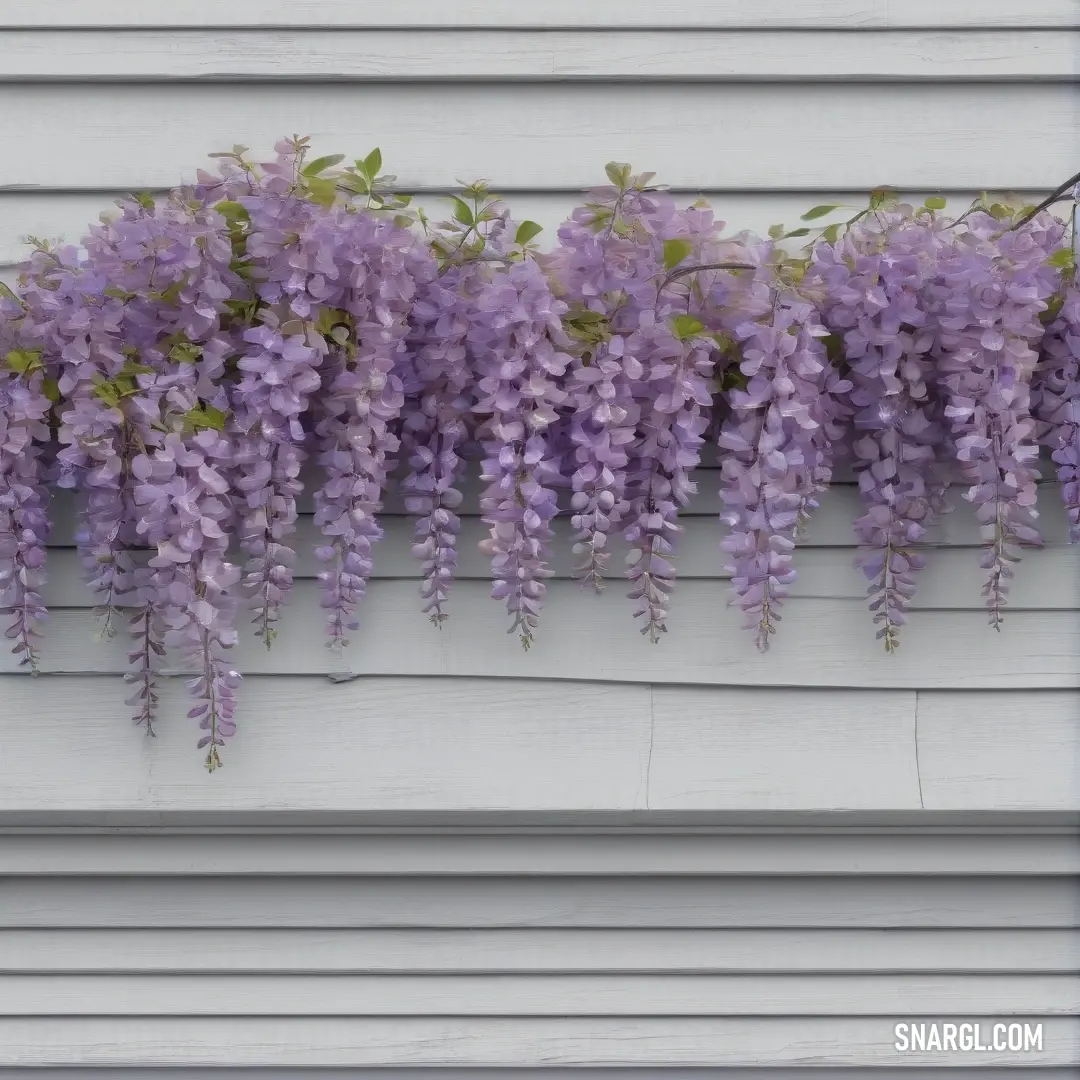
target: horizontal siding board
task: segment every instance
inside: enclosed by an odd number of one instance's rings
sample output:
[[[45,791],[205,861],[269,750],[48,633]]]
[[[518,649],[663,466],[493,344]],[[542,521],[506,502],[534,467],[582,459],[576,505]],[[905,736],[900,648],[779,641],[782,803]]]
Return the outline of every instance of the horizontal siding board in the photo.
[[[676,590],[665,643],[655,646],[639,633],[622,590],[609,589],[599,596],[584,594],[576,582],[552,581],[535,644],[527,653],[506,631],[507,617],[502,605],[490,599],[487,582],[458,581],[450,604],[451,617],[440,630],[424,623],[415,581],[373,581],[359,613],[360,627],[339,657],[325,647],[317,583],[299,581],[272,652],[244,633],[232,661],[244,674],[432,675],[756,686],[769,685],[911,689],[1059,689],[1080,687],[1080,621],[1074,611],[1012,611],[1001,634],[988,628],[984,612],[970,611],[920,611],[912,615],[900,653],[886,654],[874,637],[871,616],[860,601],[793,598],[785,603],[782,630],[768,654],[760,654],[732,608],[726,582],[695,580]],[[125,640],[95,641],[96,624],[90,610],[54,610],[40,652],[40,671],[72,674],[119,673],[126,669]],[[183,675],[194,670],[183,657],[169,655],[166,671]],[[0,673],[18,671],[17,658],[6,654],[0,658]]]
[[[475,80],[509,81],[640,80],[785,82],[906,81],[1072,81],[1077,78],[1080,34],[1057,30],[1028,32],[1017,49],[1015,30],[956,32],[875,31],[870,33],[777,31],[691,31],[679,30],[554,32],[473,30],[336,30],[136,30],[104,34],[72,30],[12,32],[0,57],[0,82],[131,82],[283,80],[312,81]]]
[[[55,686],[4,682],[5,711],[24,720],[4,728],[5,753],[0,756],[0,803],[6,811],[111,808],[135,811],[185,805],[210,811],[319,807],[455,811],[628,810],[643,804],[649,736],[649,696],[644,687],[570,683],[560,686],[511,681],[504,684],[467,679],[377,680],[336,687],[322,680],[266,679],[249,682],[244,706],[259,732],[246,751],[229,758],[230,783],[208,786],[189,722],[162,722],[157,740],[143,739],[125,720],[125,685],[98,680]],[[170,685],[163,696],[164,716],[183,717],[183,686]],[[19,751],[40,762],[40,766],[16,768]],[[72,724],[72,703],[79,702],[79,723]]]
[[[918,725],[919,761],[927,807],[946,809],[975,801],[1007,804],[1014,809],[1031,809],[1044,799],[1052,804],[1069,789],[1076,790],[1080,769],[1080,702],[1076,694],[1018,696],[1011,694],[956,694],[931,692],[919,694]],[[967,746],[967,754],[957,754],[959,745]]]
[[[833,1016],[964,1015],[1024,1017],[1070,1016],[1080,1011],[1080,975],[939,974],[841,975],[686,975],[621,973],[617,975],[502,974],[495,978],[485,975],[24,975],[0,976],[0,1015],[7,1017],[86,1016],[153,1017],[228,1016],[626,1016]]]
[[[128,725],[121,679],[12,677],[0,679],[5,715],[0,771],[0,815],[74,815],[85,825],[97,815],[194,814],[212,820],[248,812],[346,815],[400,813],[563,813],[872,811],[1080,811],[1080,738],[1075,691],[986,693],[907,691],[657,687],[540,680],[445,678],[362,678],[339,685],[318,677],[254,676],[240,690],[239,733],[226,749],[227,783],[208,785],[179,680],[165,684],[156,739],[148,740]]]
[[[290,27],[323,26],[377,28],[386,26],[443,27],[652,27],[683,26],[693,28],[788,27],[819,28],[958,27],[1072,27],[1079,23],[1074,0],[1035,0],[1022,6],[1008,0],[984,0],[976,6],[965,0],[774,0],[767,5],[746,2],[702,5],[694,0],[669,0],[660,8],[655,0],[593,0],[587,5],[568,0],[528,0],[510,5],[501,0],[459,0],[452,9],[440,0],[396,0],[391,8],[377,0],[174,0],[168,5],[148,5],[142,0],[51,0],[45,7],[29,8],[19,0],[1,0],[0,27],[250,26],[255,25]]]
[[[507,1067],[485,1067],[482,1080],[641,1080],[640,1070],[630,1067],[511,1066]],[[949,1066],[910,1069],[891,1065],[845,1068],[843,1080],[956,1080],[956,1070]],[[332,1080],[433,1080],[431,1067],[362,1067],[335,1067]],[[100,1069],[74,1067],[10,1067],[1,1074],[5,1080],[101,1080]],[[183,1080],[266,1080],[265,1068],[184,1066]],[[1012,1065],[1007,1080],[1075,1080],[1075,1069],[1068,1067],[1024,1066]],[[663,1080],[701,1080],[700,1070],[693,1067],[662,1066],[651,1069],[651,1076]],[[311,1068],[274,1065],[273,1080],[317,1080],[321,1073]],[[964,1065],[963,1080],[1002,1080],[1000,1066],[985,1067]],[[163,1080],[162,1069],[125,1065],[121,1080]],[[771,1068],[764,1076],[769,1080],[806,1080],[806,1071],[802,1066]],[[753,1066],[724,1068],[723,1080],[763,1080],[762,1071]],[[439,1068],[438,1080],[477,1080],[476,1070],[451,1066]]]
[[[426,930],[200,929],[0,930],[0,973],[379,973],[633,973],[823,973],[974,972],[1080,974],[1080,930],[924,930],[776,929],[614,930],[610,929]]]
[[[1070,87],[1055,85],[964,85],[856,86],[804,85],[796,94],[783,85],[505,84],[496,95],[485,85],[272,84],[107,86],[9,85],[0,87],[1,133],[20,143],[20,153],[0,161],[0,186],[71,187],[71,161],[78,162],[78,184],[95,188],[165,186],[193,177],[209,152],[231,146],[240,134],[261,155],[284,131],[310,134],[315,148],[361,153],[378,144],[404,188],[452,186],[459,178],[485,177],[498,188],[581,188],[597,182],[605,159],[628,160],[639,168],[661,168],[660,182],[687,188],[762,189],[815,190],[828,187],[869,188],[886,181],[898,187],[1051,188],[1076,167],[1071,150],[1080,132],[1080,99]]]
[[[794,694],[785,702],[751,699],[733,716],[721,697],[705,689],[656,686],[652,691],[653,733],[647,801],[651,809],[718,809],[744,797],[754,804],[777,796],[776,776],[799,776],[797,787],[809,804],[827,798],[828,789],[855,792],[860,777],[868,789],[890,777],[898,795],[914,786],[921,808],[940,809],[979,806],[1026,810],[1080,801],[1080,736],[1075,693],[996,694],[919,691],[912,716],[897,713],[891,725],[881,724],[886,698],[870,698],[859,718],[838,713],[829,695]],[[885,756],[894,757],[895,770],[864,770],[863,762],[880,762]]]
[[[880,1018],[493,1018],[247,1018],[77,1018],[0,1019],[0,1066],[21,1065],[175,1066],[208,1065],[341,1066],[452,1065],[473,1067],[623,1065],[664,1069],[673,1066],[826,1066],[969,1065],[974,1057],[959,1051],[929,1051],[901,1056],[893,1049],[893,1021]],[[1063,1066],[1080,1064],[1080,1017],[1043,1019],[1043,1051],[980,1053],[978,1064]]]
[[[484,1067],[483,1080],[642,1080],[639,1069],[633,1067],[541,1066]],[[845,1067],[842,1080],[956,1080],[956,1069],[950,1066],[910,1067],[884,1065]],[[333,1080],[433,1080],[431,1067],[343,1067],[337,1066],[331,1074]],[[74,1067],[9,1067],[1,1074],[5,1080],[101,1080],[100,1069]],[[266,1080],[266,1068],[183,1066],[182,1080]],[[1012,1065],[1007,1080],[1075,1080],[1075,1069],[1071,1067],[1022,1066]],[[660,1066],[650,1069],[650,1080],[701,1080],[700,1068],[680,1066]],[[274,1065],[273,1080],[318,1080],[325,1072],[310,1068]],[[119,1080],[168,1080],[169,1075],[160,1068],[125,1065]],[[963,1080],[1002,1080],[1000,1066],[964,1065]],[[724,1067],[723,1080],[763,1080],[763,1072],[754,1066]],[[806,1080],[806,1069],[801,1066],[769,1068],[764,1080]],[[452,1066],[439,1068],[437,1080],[477,1080],[477,1070]]]
[[[1024,610],[1080,610],[1080,549],[1062,544],[1026,554],[1010,587],[1010,608]],[[931,549],[926,552],[927,566],[918,579],[919,590],[911,603],[912,610],[984,610],[985,599],[980,592],[987,572],[980,568],[982,548]],[[796,579],[789,589],[792,597],[865,601],[869,582],[855,564],[855,552],[849,548],[806,547],[795,554]],[[678,542],[678,581],[687,583],[695,579],[729,579],[720,542],[727,530],[706,517],[689,517]],[[96,598],[85,583],[81,558],[73,548],[50,551],[43,597],[50,608],[95,607]],[[421,579],[421,565],[411,552],[413,521],[397,517],[383,519],[384,535],[375,551],[372,579]],[[491,580],[491,557],[481,552],[478,543],[489,535],[489,528],[477,518],[465,518],[460,536],[455,580]],[[313,554],[320,537],[310,518],[304,518],[294,540],[298,556],[294,568],[294,580],[312,580],[323,569]],[[558,520],[550,565],[555,580],[571,580],[578,557],[572,553],[573,538],[569,520]],[[624,590],[626,545],[618,539],[607,547],[611,554],[609,587]],[[120,606],[131,598],[122,592],[115,595]]]
[[[156,832],[152,833],[46,832],[0,833],[0,876],[85,875],[136,876],[239,875],[281,876],[460,875],[591,876],[599,873],[635,877],[667,874],[680,876],[845,875],[1080,875],[1080,845],[1074,832],[1041,833],[899,832],[879,831],[772,833],[751,832],[600,832],[511,835],[415,832],[347,833]]]
[[[0,189],[0,275],[12,285],[15,281],[15,265],[26,258],[30,249],[26,241],[27,235],[41,236],[77,244],[102,212],[116,211],[115,200],[123,195],[123,191],[43,191]],[[815,203],[865,205],[869,192],[835,191],[804,193],[767,192],[748,193],[703,191],[719,219],[726,222],[728,233],[748,229],[764,236],[772,223],[792,222]],[[533,220],[545,228],[537,242],[542,248],[555,246],[557,228],[586,197],[580,192],[541,192],[519,191],[505,197],[516,220]],[[448,199],[438,193],[423,193],[415,201],[436,221],[448,215]],[[978,192],[962,191],[947,195],[948,212],[958,213],[970,205]],[[904,198],[918,206],[931,192],[904,192]],[[675,198],[686,206],[699,194],[678,193]],[[1037,191],[1019,194],[1026,203],[1039,200]],[[65,186],[79,185],[80,177],[69,175]]]
[[[160,879],[86,878],[0,878],[0,927],[375,927],[802,927],[1074,928],[1080,926],[1080,879],[1030,876],[984,879],[794,876],[783,879],[743,878],[521,878],[440,878],[436,887],[407,878],[240,878],[200,877]]]

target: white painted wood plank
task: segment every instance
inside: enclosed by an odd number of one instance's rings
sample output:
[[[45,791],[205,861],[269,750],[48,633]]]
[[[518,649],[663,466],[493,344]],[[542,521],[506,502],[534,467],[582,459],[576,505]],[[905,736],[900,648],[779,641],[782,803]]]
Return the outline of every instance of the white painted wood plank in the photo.
[[[1009,0],[985,0],[976,6],[965,0],[774,0],[767,5],[747,2],[702,4],[693,0],[670,0],[659,8],[655,0],[592,0],[587,5],[568,0],[526,0],[508,6],[503,0],[459,0],[450,8],[439,0],[396,0],[391,9],[377,0],[178,0],[166,5],[147,5],[144,0],[51,0],[46,7],[29,8],[20,0],[1,0],[0,27],[84,27],[323,26],[377,28],[389,26],[444,27],[599,27],[777,28],[998,27],[1076,27],[1077,13],[1073,0],[1036,0],[1020,6]]]
[[[1015,30],[956,32],[877,31],[861,34],[844,31],[740,31],[630,30],[602,31],[378,30],[174,30],[98,32],[71,30],[28,31],[10,34],[0,59],[0,82],[135,82],[272,80],[347,81],[481,79],[503,81],[603,80],[748,81],[752,82],[1009,81],[1071,81],[1077,78],[1080,34],[1057,30],[1028,32],[1017,47]]]
[[[527,653],[506,630],[507,614],[481,581],[458,581],[449,608],[451,616],[441,629],[426,624],[413,581],[372,581],[359,613],[360,628],[339,656],[325,647],[315,582],[299,582],[271,652],[248,632],[243,632],[232,663],[245,674],[289,674],[514,677],[737,686],[785,686],[917,689],[1058,689],[1080,687],[1080,620],[1073,611],[1012,611],[1001,633],[991,631],[981,611],[921,611],[913,613],[900,652],[887,655],[875,639],[870,614],[858,600],[791,599],[785,605],[782,629],[768,653],[760,654],[729,603],[725,582],[697,579],[676,590],[668,634],[660,645],[651,644],[634,626],[632,604],[614,587],[597,596],[585,594],[574,581],[552,581],[535,643]],[[53,611],[40,652],[40,670],[49,674],[121,673],[126,669],[125,640],[95,641],[96,622],[90,610]],[[186,674],[194,670],[183,657],[169,655],[167,672]],[[0,654],[0,673],[18,671],[16,658]]]
[[[209,782],[193,745],[197,733],[178,679],[165,685],[156,739],[147,739],[127,723],[126,686],[118,678],[0,678],[5,717],[0,765],[0,813],[75,813],[88,825],[100,814],[281,812],[370,813],[402,812],[619,812],[652,810],[897,811],[921,809],[915,745],[915,695],[910,692],[658,688],[651,691],[656,728],[650,741],[650,688],[564,681],[362,678],[339,686],[318,677],[253,676],[241,688],[238,734],[226,749],[227,783]],[[960,692],[942,696],[960,719],[951,738],[948,711],[927,722],[921,752],[925,805],[984,812],[1000,808],[1080,810],[1080,771],[1073,768],[1080,736],[1070,720],[1074,693],[1007,695],[1016,732],[1007,748],[1027,739],[1021,752],[986,755],[977,782],[964,782],[979,733]],[[956,855],[958,870],[976,865]],[[1032,717],[1027,728],[1014,717]]]
[[[764,808],[784,799],[774,779],[783,774],[798,793],[798,799],[813,804],[842,790],[853,809],[873,806],[881,796],[900,805],[919,801],[912,702],[905,696],[863,692],[851,698],[843,720],[838,720],[833,694],[805,692],[772,702],[743,692],[735,709],[707,691],[656,686],[653,691],[654,730],[646,805],[657,810],[677,805],[697,809],[728,805],[734,797]],[[875,762],[874,767],[864,772],[863,762]]]
[[[8,85],[0,88],[1,134],[21,149],[0,163],[0,185],[101,188],[170,185],[193,177],[208,153],[244,139],[261,156],[284,131],[310,134],[316,151],[363,152],[377,144],[404,187],[439,188],[482,175],[497,189],[584,188],[601,180],[604,160],[626,160],[641,169],[660,168],[659,182],[687,188],[815,190],[838,186],[859,190],[887,182],[902,188],[932,187],[1051,188],[1074,169],[1073,148],[1080,133],[1080,98],[1066,85],[963,85],[855,86],[805,85],[798,94],[781,85],[505,85],[497,95],[483,84],[457,83],[438,87],[298,84],[84,86],[76,93],[64,85]]]
[[[920,808],[919,787],[929,809],[1077,809],[1080,805],[1073,693],[995,694],[1005,712],[994,728],[998,749],[979,750],[982,696],[950,693],[921,716],[919,762],[915,751],[915,699],[909,692],[654,689],[656,725],[650,766],[646,687],[460,679],[362,679],[339,687],[317,678],[254,676],[242,688],[239,734],[227,749],[228,784],[206,786],[181,685],[166,685],[155,741],[143,738],[127,726],[120,680],[8,678],[0,684],[8,716],[0,765],[0,811],[140,811],[232,813],[243,810],[395,811],[527,811],[652,810],[895,810]],[[298,714],[303,716],[302,769],[296,769]]]
[[[880,1018],[534,1018],[247,1018],[79,1018],[0,1019],[0,1065],[194,1066],[199,1065],[347,1066],[378,1065],[532,1066],[631,1065],[663,1069],[676,1065],[769,1067],[783,1065],[821,1066],[924,1065],[1075,1065],[1080,1062],[1080,1018],[1042,1019],[1043,1050],[1036,1052],[984,1052],[976,1057],[956,1051],[929,1051],[899,1055],[894,1048],[893,1021]]]
[[[32,235],[76,243],[87,234],[88,226],[97,221],[100,213],[117,210],[113,203],[123,192],[38,192],[30,190],[0,190],[0,267],[8,284],[14,284],[14,265],[26,258],[29,250],[25,237]],[[835,204],[866,205],[868,192],[832,191],[809,193],[760,192],[754,193],[704,191],[705,196],[732,233],[746,228],[764,236],[772,223],[792,223],[813,204]],[[582,192],[517,192],[505,198],[516,219],[537,221],[545,230],[538,239],[539,246],[546,249],[555,245],[557,228],[584,199]],[[448,199],[438,193],[420,194],[415,201],[436,221],[448,215]],[[978,193],[961,190],[947,195],[948,212],[958,213],[967,207]],[[905,199],[918,205],[933,192],[925,191],[904,194]],[[1026,192],[1018,196],[1028,203],[1039,200],[1040,192]],[[680,204],[687,205],[698,195],[682,193],[676,196]],[[820,220],[825,223],[840,217],[841,211]],[[79,177],[71,176],[68,183],[78,185]]]
[[[1058,545],[1025,553],[1010,592],[1010,606],[1015,610],[1077,610],[1080,606],[1080,548]],[[919,577],[919,591],[912,601],[912,609],[983,609],[981,590],[986,572],[980,569],[981,548],[928,549],[928,565]],[[855,564],[855,552],[848,548],[807,547],[797,553],[794,564],[798,575],[789,592],[795,597],[865,601],[868,581]],[[726,529],[707,517],[689,517],[679,538],[678,580],[685,583],[697,578],[726,580],[731,576],[723,569],[725,557],[719,546]],[[49,607],[93,608],[95,597],[85,584],[82,560],[73,548],[60,548],[49,552],[44,598]],[[384,536],[377,548],[372,579],[405,579],[419,582],[422,568],[411,552],[413,522],[403,518],[386,519]],[[491,558],[477,546],[490,532],[478,518],[468,518],[463,522],[455,580],[491,581]],[[296,539],[295,580],[312,580],[322,568],[314,556],[318,534],[308,517]],[[566,519],[557,522],[551,567],[556,580],[571,580],[578,558],[572,554],[572,532]],[[608,546],[611,553],[609,588],[625,592],[625,544],[617,541]]]
[[[52,973],[381,973],[625,972],[750,973],[895,972],[1080,973],[1080,930],[882,930],[772,929],[614,930],[608,929],[414,930],[202,929],[0,930],[0,973]]]
[[[826,692],[805,692],[767,699],[748,691],[733,691],[722,698],[705,689],[656,687],[652,693],[654,723],[646,804],[652,809],[679,807],[700,809],[731,805],[734,799],[761,808],[779,807],[787,797],[775,779],[782,775],[799,802],[816,805],[823,799],[835,806],[838,794],[852,809],[874,807],[881,799],[900,806],[920,803],[914,737],[914,703],[908,695],[865,691],[844,697],[847,707],[838,712],[836,695]]]
[[[672,927],[832,927],[836,928],[933,927],[1072,928],[1080,926],[1080,879],[1055,877],[947,878],[793,876],[782,880],[755,877],[705,878],[656,876],[651,878],[441,878],[438,882],[399,877],[351,878],[190,877],[186,878],[0,878],[0,927],[309,927]]]
[[[0,766],[0,807],[60,809],[70,796],[72,806],[152,809],[177,806],[258,811],[279,808],[320,807],[455,811],[633,809],[644,793],[649,734],[649,699],[646,687],[457,679],[379,679],[341,686],[313,680],[253,680],[246,688],[252,739],[234,742],[229,783],[209,786],[194,746],[195,728],[184,720],[183,686],[168,686],[157,739],[146,739],[128,725],[124,685],[118,681],[76,680],[55,686],[25,679],[2,684],[5,718]]]
[[[484,1069],[483,1080],[599,1080],[641,1080],[640,1071],[632,1067],[605,1067],[602,1073],[591,1067],[509,1066]],[[432,1080],[430,1067],[337,1067],[333,1080]],[[99,1069],[62,1066],[58,1068],[14,1067],[5,1069],[4,1080],[101,1080]],[[240,1067],[185,1067],[183,1080],[265,1080],[266,1069]],[[1075,1069],[1067,1067],[1011,1066],[1008,1080],[1075,1080]],[[893,1066],[846,1067],[843,1080],[897,1080],[904,1075]],[[650,1069],[650,1075],[661,1080],[700,1080],[700,1070],[693,1067],[663,1066]],[[316,1080],[319,1074],[311,1069],[274,1065],[273,1080]],[[956,1070],[950,1066],[931,1067],[906,1075],[921,1080],[956,1080]],[[1001,1068],[994,1066],[983,1067],[964,1065],[963,1080],[1001,1080]],[[802,1066],[770,1068],[767,1080],[806,1080],[806,1071]],[[121,1080],[161,1080],[161,1069],[125,1066]],[[724,1069],[723,1080],[762,1080],[762,1070],[749,1066]],[[439,1067],[438,1080],[476,1080],[476,1070],[453,1067]]]
[[[861,875],[1080,874],[1080,845],[1074,832],[1049,833],[891,832],[683,832],[673,831],[486,834],[427,832],[351,833],[323,832],[111,832],[50,830],[0,833],[0,876],[130,876],[253,875],[270,876],[463,875],[588,876],[599,874],[635,877],[669,874],[682,876]],[[654,740],[653,771],[657,771],[659,744]]]
[[[7,679],[2,686],[9,719],[0,764],[0,808],[7,810],[189,810],[317,809],[329,811],[627,810],[650,803],[654,809],[918,809],[913,696],[908,693],[715,689],[710,691],[655,690],[658,738],[648,779],[648,699],[646,688],[468,679],[361,679],[341,687],[313,678],[255,676],[243,686],[240,734],[228,747],[229,783],[206,787],[181,686],[166,685],[156,740],[145,740],[127,726],[123,683],[96,679]],[[1069,771],[1076,744],[1047,737],[1029,740],[1021,771],[1007,753],[997,759],[998,784],[986,766],[982,783],[954,789],[951,808],[988,809],[997,805],[1071,809],[1080,805],[1075,773]],[[939,774],[963,773],[970,752],[968,728],[949,742],[946,726],[929,749],[923,792],[938,800]],[[303,769],[296,770],[296,715],[304,715]],[[1040,695],[1028,695],[1017,703],[1018,715],[1038,715]],[[696,729],[672,719],[682,713],[697,719]],[[1070,694],[1056,695],[1065,710]]]
[[[1010,693],[985,693],[961,694],[929,692],[918,695],[918,737],[920,769],[926,808],[943,809],[977,802],[992,802],[1004,808],[1029,810],[1044,802],[1050,806],[1064,799],[1080,803],[1080,700],[1075,692],[1017,695]],[[957,753],[960,746],[966,747],[966,754]]]
[[[61,1016],[165,1017],[216,1016],[519,1016],[849,1016],[948,1015],[1069,1016],[1080,1010],[1080,975],[939,974],[841,975],[687,975],[622,973],[617,975],[265,975],[0,975],[0,1015],[7,1017]]]

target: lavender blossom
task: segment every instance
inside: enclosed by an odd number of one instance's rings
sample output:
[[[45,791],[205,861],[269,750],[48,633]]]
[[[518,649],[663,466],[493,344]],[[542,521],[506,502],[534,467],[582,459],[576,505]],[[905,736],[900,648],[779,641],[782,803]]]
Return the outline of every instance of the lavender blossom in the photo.
[[[487,549],[492,553],[493,598],[504,600],[513,620],[508,632],[518,634],[524,649],[531,646],[546,591],[551,523],[558,509],[554,483],[558,475],[557,459],[547,434],[566,395],[559,385],[570,359],[559,319],[566,306],[555,299],[540,267],[531,259],[496,272],[477,298],[478,317],[468,336],[475,353],[478,378],[477,412],[487,417],[484,447],[483,479],[489,484],[480,502],[484,520],[492,529]]]
[[[731,529],[720,545],[732,558],[727,568],[732,575],[733,601],[744,613],[744,627],[754,630],[757,647],[765,651],[781,617],[779,610],[795,576],[792,561],[798,524],[831,469],[829,441],[821,437],[830,419],[825,393],[833,377],[822,340],[828,334],[813,306],[793,289],[774,280],[772,267],[765,258],[742,297],[740,308],[757,316],[734,322],[732,329],[741,357],[738,367],[746,385],[728,390],[730,412],[721,429],[719,446],[730,453],[722,459],[722,521]],[[832,384],[833,394],[846,387]]]
[[[1080,543],[1080,292],[1074,280],[1065,286],[1059,312],[1048,328],[1042,344],[1042,356],[1036,373],[1035,406],[1033,410],[1039,423],[1042,444],[1049,448],[1065,502],[1069,525],[1069,542]]]
[[[879,637],[888,652],[895,650],[916,588],[915,573],[925,566],[925,557],[914,549],[942,504],[948,484],[940,454],[944,444],[943,405],[934,380],[934,366],[930,355],[936,341],[935,324],[925,311],[924,292],[936,269],[938,254],[943,245],[944,225],[925,213],[916,221],[909,206],[867,215],[833,244],[817,244],[808,277],[821,285],[824,294],[823,319],[829,329],[840,336],[852,386],[848,396],[857,436],[852,446],[860,493],[866,508],[854,525],[861,547],[857,562],[871,583],[868,593]]]
[[[974,504],[986,547],[980,565],[988,572],[983,589],[991,627],[1000,629],[1009,586],[1022,545],[1037,546],[1042,542],[1035,526],[1038,474],[1035,423],[1030,411],[1030,384],[1044,330],[1040,318],[1057,286],[1058,273],[1048,262],[1064,231],[1060,223],[1044,214],[1023,229],[1006,230],[989,213],[972,214],[969,229],[941,254],[932,305],[940,330],[937,351],[939,378],[948,402],[945,408],[962,473],[970,486],[964,497]]]

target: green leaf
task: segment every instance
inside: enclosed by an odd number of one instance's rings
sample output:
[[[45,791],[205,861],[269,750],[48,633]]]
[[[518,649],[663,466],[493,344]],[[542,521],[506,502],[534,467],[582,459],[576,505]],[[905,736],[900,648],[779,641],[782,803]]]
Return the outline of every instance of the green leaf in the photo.
[[[454,215],[455,220],[464,225],[470,227],[474,225],[474,214],[472,208],[462,199],[456,196],[449,196],[455,206]]]
[[[463,196],[482,202],[489,197],[488,181],[483,179],[479,179],[463,186]]]
[[[57,380],[49,378],[42,379],[42,390],[47,399],[54,405],[60,403],[60,392]]]
[[[872,190],[870,194],[870,208],[874,210],[888,208],[897,204],[898,196],[895,190],[886,186],[882,186]]]
[[[336,198],[336,181],[330,178],[308,177],[307,185],[312,201],[319,205],[326,207],[332,206]]]
[[[135,294],[121,288],[114,286],[107,286],[103,291],[107,297],[125,300],[132,298]]]
[[[542,226],[535,222],[530,220],[522,221],[518,227],[515,236],[515,244],[524,246],[528,243],[543,231]]]
[[[41,350],[20,350],[16,349],[6,353],[5,361],[8,367],[17,374],[26,375],[41,369]]]
[[[317,332],[325,336],[329,334],[335,326],[343,325],[347,328],[351,328],[352,322],[350,314],[343,309],[333,308],[319,308],[315,323]]]
[[[768,232],[769,239],[778,239],[782,237],[784,233],[785,227],[783,224],[774,224],[769,227]]]
[[[843,223],[835,223],[825,228],[822,233],[822,239],[827,243],[832,244],[836,244],[839,238]]]
[[[131,377],[143,374],[154,374],[154,369],[144,364],[129,360],[124,365],[121,371],[121,375]]]
[[[797,228],[784,234],[778,239],[784,239],[795,238],[809,235],[811,230],[808,228]]]
[[[96,374],[92,376],[95,395],[108,406],[113,407],[118,406],[120,399],[120,393],[118,388],[115,383],[104,379],[101,375]]]
[[[931,210],[942,210],[946,208],[947,201],[944,197],[938,196],[929,196],[925,201],[924,205]]]
[[[169,350],[168,358],[177,363],[184,363],[188,364],[195,363],[202,354],[203,350],[201,346],[188,342],[182,342],[175,345]]]
[[[302,175],[309,178],[318,176],[323,172],[335,165],[339,164],[344,158],[344,154],[336,154],[332,155],[327,155],[313,160],[302,169]]]
[[[844,361],[845,357],[843,346],[843,340],[841,336],[837,334],[830,334],[821,339],[831,364],[838,366]]]
[[[190,427],[196,431],[209,429],[223,432],[227,417],[226,413],[210,405],[202,405],[193,408],[184,414],[184,418]]]
[[[343,176],[339,182],[345,188],[355,193],[364,195],[369,194],[371,187],[370,182],[362,175],[356,173],[348,172]]]
[[[234,317],[248,323],[254,322],[255,316],[260,302],[256,299],[249,300],[229,300],[225,301],[225,306]]]
[[[237,221],[245,221],[250,220],[250,215],[247,209],[241,203],[231,200],[224,200],[214,205],[213,209],[222,214],[231,223]]]
[[[812,221],[827,215],[832,212],[840,208],[838,204],[823,204],[813,207],[802,215],[800,220],[805,221]]]
[[[1046,264],[1052,267],[1063,269],[1074,269],[1076,265],[1075,253],[1069,248],[1061,248],[1056,251],[1046,260]]]
[[[363,161],[359,168],[370,181],[374,182],[382,168],[383,161],[380,148],[376,147]]]
[[[21,305],[22,302],[9,286],[2,282],[0,282],[0,294],[6,298],[15,301]]]
[[[676,238],[663,241],[663,266],[666,271],[670,271],[680,264],[692,253],[693,247],[692,243],[688,240],[680,238]]]
[[[155,207],[155,203],[153,198],[150,193],[145,191],[138,193],[133,193],[131,197],[143,209],[149,211],[153,211]]]
[[[600,232],[612,219],[614,215],[611,208],[602,206],[598,206],[593,209],[592,219],[589,224],[594,232]]]
[[[631,167],[628,163],[610,162],[605,167],[605,172],[608,178],[615,187],[621,191],[625,189],[629,183]]]
[[[676,337],[680,340],[686,340],[704,332],[705,326],[697,319],[687,314],[679,314],[670,319],[669,326]]]

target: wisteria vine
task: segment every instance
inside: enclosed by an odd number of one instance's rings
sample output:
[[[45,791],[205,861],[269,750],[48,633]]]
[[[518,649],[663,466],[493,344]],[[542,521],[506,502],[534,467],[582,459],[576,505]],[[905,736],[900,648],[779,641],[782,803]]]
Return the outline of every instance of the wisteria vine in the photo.
[[[341,155],[312,158],[304,137],[279,142],[274,161],[256,164],[237,146],[189,186],[126,198],[75,246],[35,241],[14,289],[0,288],[0,612],[16,662],[36,674],[40,663],[51,488],[73,489],[79,507],[75,540],[104,636],[127,635],[133,721],[154,733],[161,677],[181,663],[211,771],[234,728],[239,673],[230,658],[242,609],[268,649],[290,597],[303,501],[311,504],[328,645],[346,646],[372,571],[385,497],[396,487],[413,518],[422,610],[438,628],[451,613],[466,475],[478,462],[493,595],[507,606],[510,632],[528,649],[539,631],[559,514],[568,517],[577,579],[596,592],[613,576],[612,550],[621,541],[633,615],[652,642],[666,633],[681,524],[704,453],[718,458],[722,525],[717,558],[731,576],[732,601],[762,650],[777,632],[801,534],[839,463],[853,469],[863,507],[853,526],[873,621],[887,652],[897,649],[927,553],[924,537],[958,483],[982,529],[985,606],[990,624],[1000,630],[1021,549],[1042,543],[1035,518],[1041,452],[1061,485],[1072,542],[1080,541],[1080,300],[1072,228],[1048,210],[982,197],[956,218],[933,196],[917,207],[880,188],[865,207],[814,206],[795,230],[729,234],[703,202],[686,207],[620,162],[561,227],[551,251],[537,247],[538,224],[520,220],[480,182],[451,197],[449,220],[433,222],[383,172],[379,150],[346,166]]]

